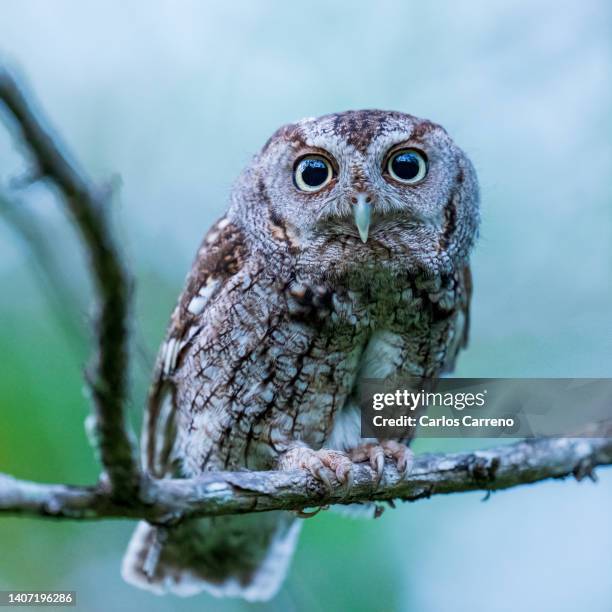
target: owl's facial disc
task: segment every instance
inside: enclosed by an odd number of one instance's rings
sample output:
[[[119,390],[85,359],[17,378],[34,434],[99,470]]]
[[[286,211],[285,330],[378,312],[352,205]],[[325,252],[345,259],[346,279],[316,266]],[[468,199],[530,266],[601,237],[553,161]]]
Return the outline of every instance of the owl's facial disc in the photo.
[[[349,201],[354,224],[363,243],[367,243],[374,211],[380,213],[370,193],[376,193],[382,181],[401,189],[411,189],[424,180],[428,172],[428,164],[426,154],[420,150],[404,145],[391,146],[377,167],[366,179],[368,172],[363,166],[363,162],[350,170],[344,170],[333,155],[323,148],[314,147],[299,154],[293,164],[293,184],[295,189],[305,196],[319,199],[334,191],[339,182],[344,182],[344,198],[348,206]]]
[[[256,241],[263,240],[271,253],[280,247],[299,260],[298,264],[316,274],[337,275],[343,270],[371,270],[389,267],[399,271],[425,270],[430,274],[449,269],[463,258],[475,240],[478,224],[478,185],[473,165],[442,127],[430,121],[394,111],[360,110],[305,119],[281,127],[273,134],[241,176],[232,193],[231,215]]]

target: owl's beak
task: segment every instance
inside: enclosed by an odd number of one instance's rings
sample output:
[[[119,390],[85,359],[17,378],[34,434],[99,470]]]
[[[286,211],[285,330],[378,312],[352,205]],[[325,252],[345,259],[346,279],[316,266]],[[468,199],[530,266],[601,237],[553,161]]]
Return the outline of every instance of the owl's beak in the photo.
[[[354,220],[358,230],[361,239],[363,243],[367,242],[371,218],[371,203],[368,202],[369,199],[366,193],[360,193],[356,195],[357,202],[353,207],[353,212]]]

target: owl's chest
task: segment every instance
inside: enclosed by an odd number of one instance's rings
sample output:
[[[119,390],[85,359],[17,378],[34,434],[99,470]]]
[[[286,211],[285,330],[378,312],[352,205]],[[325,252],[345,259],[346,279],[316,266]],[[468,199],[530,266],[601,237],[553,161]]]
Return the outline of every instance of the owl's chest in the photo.
[[[400,367],[418,347],[419,327],[423,327],[423,318],[420,314],[419,299],[412,291],[409,283],[401,284],[380,279],[365,286],[355,283],[350,290],[341,285],[330,289],[329,293],[317,292],[320,299],[313,304],[311,310],[296,311],[290,305],[283,342],[274,345],[268,353],[275,363],[277,389],[271,433],[272,441],[279,445],[290,427],[291,435],[303,439],[316,448],[320,446],[329,434],[335,414],[346,404],[366,366],[370,368],[369,375],[383,375]],[[384,369],[373,370],[368,364],[384,364]]]
[[[264,469],[274,465],[275,458],[294,440],[302,440],[314,448],[320,448],[329,437],[337,417],[355,392],[360,376],[385,377],[408,365],[422,372],[426,358],[422,348],[426,345],[430,327],[418,288],[411,281],[401,282],[382,278],[366,283],[353,282],[324,287],[293,288],[288,298],[270,300],[260,293],[247,293],[241,303],[227,312],[226,333],[216,335],[215,351],[207,346],[193,348],[191,363],[200,367],[185,367],[186,379],[179,384],[180,404],[194,407],[185,413],[188,444],[203,445],[200,464],[215,461],[225,469],[235,464]],[[203,439],[200,432],[205,430],[209,433]]]
[[[343,328],[353,328],[368,336],[382,330],[405,332],[423,319],[423,292],[418,288],[414,279],[406,276],[399,276],[381,272],[377,274],[365,275],[356,275],[346,278],[333,293],[332,307],[326,331],[336,337]]]

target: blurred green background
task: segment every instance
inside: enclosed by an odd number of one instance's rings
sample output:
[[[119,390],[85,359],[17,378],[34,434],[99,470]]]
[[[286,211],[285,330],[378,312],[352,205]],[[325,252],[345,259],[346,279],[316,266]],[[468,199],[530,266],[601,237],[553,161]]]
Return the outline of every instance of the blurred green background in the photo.
[[[567,3],[550,1],[326,2],[236,1],[229,3],[182,1],[92,2],[27,0],[0,4],[0,56],[21,68],[46,112],[74,154],[97,180],[121,184],[114,211],[124,250],[137,278],[132,420],[139,427],[148,374],[169,315],[202,234],[225,207],[231,181],[277,126],[297,118],[352,108],[375,107],[409,112],[441,122],[474,161],[482,183],[483,230],[473,261],[475,288],[470,349],[460,358],[459,376],[609,377],[612,353],[612,84],[612,5],[606,0]],[[612,611],[612,470],[601,470],[599,483],[553,482],[495,494],[484,504],[481,494],[463,494],[406,504],[374,521],[355,521],[327,512],[307,521],[289,579],[269,610]],[[89,289],[78,243],[47,187],[36,184],[15,193],[33,215],[53,251],[58,277],[50,283],[13,229],[0,221],[0,471],[42,481],[92,483],[98,471],[82,427],[87,411],[82,372],[88,352]],[[0,523],[0,589],[77,589],[80,610],[240,610],[251,606],[201,596],[193,599],[160,598],[126,586],[119,576],[120,560],[134,523],[127,521],[74,523],[1,518]],[[0,177],[5,187],[28,168],[4,128],[0,132]],[[417,441],[416,451],[449,449],[449,440]]]

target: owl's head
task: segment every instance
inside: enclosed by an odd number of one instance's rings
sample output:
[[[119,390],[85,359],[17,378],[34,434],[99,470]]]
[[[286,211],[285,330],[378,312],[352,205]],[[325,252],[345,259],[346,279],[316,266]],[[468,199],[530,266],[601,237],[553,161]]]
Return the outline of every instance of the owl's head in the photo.
[[[421,270],[428,274],[448,272],[465,259],[475,239],[479,220],[478,185],[473,165],[440,125],[403,113],[372,110],[346,112],[302,120],[278,129],[243,174],[233,193],[232,213],[252,235],[269,245],[289,249],[301,264],[315,268],[329,264],[339,270],[366,264],[381,265],[404,270]]]

